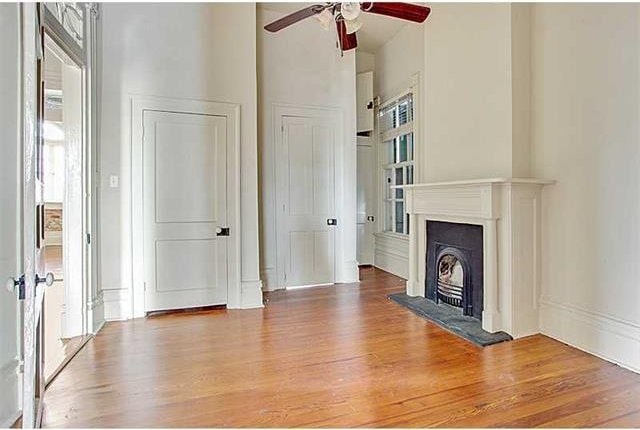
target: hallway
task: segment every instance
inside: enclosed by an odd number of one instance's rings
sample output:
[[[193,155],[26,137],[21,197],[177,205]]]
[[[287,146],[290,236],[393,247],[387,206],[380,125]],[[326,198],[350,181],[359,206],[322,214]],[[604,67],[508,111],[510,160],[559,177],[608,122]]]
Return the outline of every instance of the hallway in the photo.
[[[361,270],[362,284],[270,293],[267,308],[243,311],[214,310],[197,313],[179,313],[108,324],[53,382],[46,396],[44,427],[169,427],[392,426],[499,427],[544,426],[637,426],[640,422],[640,376],[541,335],[480,349],[389,301],[386,295],[403,290],[405,281],[374,268]]]

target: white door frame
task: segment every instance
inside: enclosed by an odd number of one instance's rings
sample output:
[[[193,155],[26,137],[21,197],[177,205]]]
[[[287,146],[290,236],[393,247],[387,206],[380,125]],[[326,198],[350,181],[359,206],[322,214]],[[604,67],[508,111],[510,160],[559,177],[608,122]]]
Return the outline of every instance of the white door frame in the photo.
[[[66,310],[63,324],[67,327],[74,327],[72,334],[80,333],[84,335],[97,333],[104,324],[104,310],[102,296],[99,285],[98,228],[98,148],[98,76],[97,63],[99,47],[97,43],[99,7],[96,3],[88,3],[82,7],[84,16],[83,39],[84,47],[80,48],[64,29],[52,12],[47,7],[43,8],[45,33],[53,42],[81,71],[81,88],[82,130],[81,134],[82,170],[82,226],[80,227],[82,244],[81,261],[82,272],[80,300],[76,296],[78,292],[65,289],[65,306]],[[68,305],[74,302],[81,307],[81,315],[73,315]]]
[[[274,172],[277,172],[277,159],[281,149],[283,136],[282,123],[283,117],[298,117],[330,119],[336,125],[336,137],[334,154],[335,160],[335,211],[338,222],[334,243],[334,283],[342,282],[343,265],[343,253],[345,237],[343,194],[344,127],[343,122],[343,109],[334,107],[323,107],[275,103],[272,106],[272,124],[274,148]],[[278,220],[278,204],[281,194],[276,186],[275,198],[276,207],[276,272],[277,288],[285,288],[284,270],[285,262],[282,250],[278,247],[280,231]]]
[[[144,317],[146,313],[144,283],[144,254],[143,183],[143,114],[145,110],[161,111],[179,113],[227,116],[227,142],[232,142],[227,151],[227,217],[231,234],[228,243],[228,307],[240,307],[241,299],[241,247],[240,214],[240,104],[149,96],[131,96],[131,189],[130,234],[132,257],[130,262],[132,271],[131,312],[133,318]]]

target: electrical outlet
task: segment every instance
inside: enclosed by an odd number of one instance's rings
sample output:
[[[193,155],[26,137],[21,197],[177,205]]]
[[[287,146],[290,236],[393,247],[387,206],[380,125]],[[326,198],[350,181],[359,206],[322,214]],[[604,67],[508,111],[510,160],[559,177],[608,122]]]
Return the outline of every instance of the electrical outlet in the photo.
[[[109,184],[110,188],[118,188],[119,184],[119,177],[116,175],[111,175],[109,179]]]

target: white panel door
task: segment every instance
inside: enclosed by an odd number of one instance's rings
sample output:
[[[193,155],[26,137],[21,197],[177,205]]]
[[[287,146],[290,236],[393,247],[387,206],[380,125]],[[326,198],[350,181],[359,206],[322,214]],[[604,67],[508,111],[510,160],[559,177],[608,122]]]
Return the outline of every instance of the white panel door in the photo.
[[[335,279],[335,255],[336,225],[329,225],[330,220],[336,220],[335,199],[335,153],[336,129],[330,120],[319,118],[296,117],[282,116],[282,135],[279,144],[276,169],[277,175],[278,215],[278,263],[284,286],[291,287],[333,283]]]
[[[357,212],[356,216],[357,222],[357,259],[359,265],[369,265],[373,264],[374,249],[374,219],[375,207],[374,198],[375,154],[374,146],[367,144],[358,144],[357,149]]]
[[[372,131],[374,128],[373,89],[373,72],[364,72],[356,75],[356,103],[357,125],[357,132],[361,132]]]
[[[226,176],[227,140],[226,117],[222,116],[154,111],[144,111],[143,118],[144,133],[143,144],[144,257],[145,273],[145,311],[149,311],[195,307],[223,304],[227,302],[227,237],[218,235],[217,230],[227,225],[227,191]]]
[[[19,10],[22,6],[16,3],[0,3],[0,57],[6,60],[0,62],[0,93],[4,99],[0,106],[0,150],[3,162],[0,171],[0,245],[0,279],[4,282],[20,273],[21,263],[21,251],[18,243],[20,239],[20,202],[21,170],[18,164],[20,146],[19,142],[20,132],[18,127],[19,115],[17,107],[20,103],[20,88],[19,71],[14,61],[7,60],[20,57],[19,43],[20,29]],[[19,380],[20,352],[18,295],[13,291],[7,291],[3,286],[0,290],[0,379],[1,383],[0,398],[0,428],[10,427],[19,416],[20,403]]]

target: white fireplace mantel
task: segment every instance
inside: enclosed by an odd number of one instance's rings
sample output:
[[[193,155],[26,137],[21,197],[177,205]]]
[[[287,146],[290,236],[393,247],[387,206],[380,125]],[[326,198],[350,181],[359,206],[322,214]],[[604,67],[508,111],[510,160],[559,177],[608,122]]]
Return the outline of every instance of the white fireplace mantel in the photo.
[[[409,276],[407,283],[407,295],[425,297],[426,261],[426,220],[482,225],[483,229],[484,298],[482,320],[483,329],[490,332],[504,331],[516,338],[539,332],[538,311],[540,268],[540,247],[541,191],[543,186],[553,184],[551,180],[506,178],[493,178],[458,181],[417,184],[398,187],[404,189],[407,211],[410,217]]]

